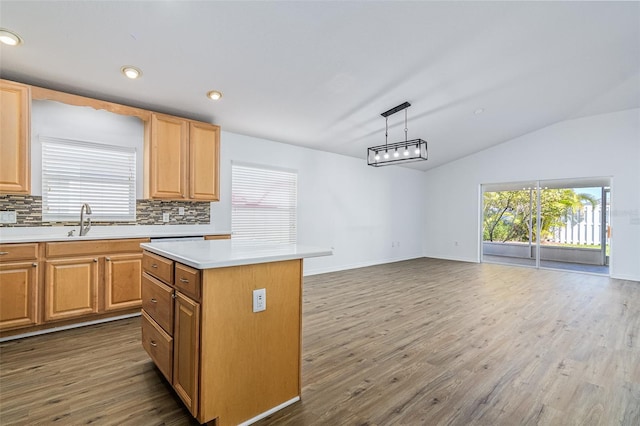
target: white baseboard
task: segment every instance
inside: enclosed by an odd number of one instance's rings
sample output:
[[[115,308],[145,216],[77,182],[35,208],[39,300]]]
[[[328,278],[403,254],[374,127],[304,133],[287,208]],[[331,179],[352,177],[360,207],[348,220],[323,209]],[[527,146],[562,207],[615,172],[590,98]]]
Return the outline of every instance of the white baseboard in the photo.
[[[297,396],[269,410],[264,412],[240,424],[239,426],[247,426],[252,424],[278,411],[296,402],[300,401],[300,396]]]
[[[338,265],[330,267],[324,268],[315,268],[309,269],[304,271],[304,276],[309,276],[333,272],[337,272],[347,270],[360,268],[379,265],[384,264],[397,262],[415,259],[424,257],[421,255],[413,255],[411,256],[403,257],[361,262],[350,264],[342,265]]]
[[[45,329],[6,337],[0,338],[0,343],[2,342],[24,338],[34,336],[65,330],[98,324],[123,319],[135,317],[141,315],[141,313],[135,313],[129,314],[106,318],[90,321]]]

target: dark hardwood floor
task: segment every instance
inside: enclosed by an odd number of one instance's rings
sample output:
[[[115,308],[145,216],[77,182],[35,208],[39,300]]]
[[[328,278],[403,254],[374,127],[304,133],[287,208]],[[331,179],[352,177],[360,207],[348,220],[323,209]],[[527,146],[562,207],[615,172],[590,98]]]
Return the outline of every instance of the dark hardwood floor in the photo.
[[[303,312],[303,400],[257,423],[263,425],[640,425],[640,283],[592,275],[489,264],[478,264],[426,259],[407,261],[305,278]],[[196,424],[140,346],[139,318],[0,343],[0,425],[90,424],[107,425],[185,425]]]

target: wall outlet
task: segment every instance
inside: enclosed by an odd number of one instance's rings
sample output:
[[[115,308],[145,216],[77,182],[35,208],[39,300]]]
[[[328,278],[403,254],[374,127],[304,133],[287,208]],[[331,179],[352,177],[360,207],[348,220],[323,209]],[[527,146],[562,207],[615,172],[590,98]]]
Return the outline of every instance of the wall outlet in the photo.
[[[253,290],[253,312],[260,312],[266,310],[266,289],[262,288],[264,289],[259,289]]]
[[[169,222],[170,218],[170,214],[168,213],[163,213],[163,222]]]
[[[15,211],[0,211],[0,223],[9,224],[13,224],[17,222],[17,216]]]
[[[184,215],[185,213],[185,208],[183,207],[179,207],[179,211],[178,214],[180,215]]]

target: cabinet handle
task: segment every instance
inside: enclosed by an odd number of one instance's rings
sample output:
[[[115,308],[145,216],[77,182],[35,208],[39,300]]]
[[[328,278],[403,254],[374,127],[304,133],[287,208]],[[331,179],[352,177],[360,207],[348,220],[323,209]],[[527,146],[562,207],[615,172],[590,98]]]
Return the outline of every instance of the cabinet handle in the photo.
[[[178,298],[177,297],[175,293],[172,293],[171,297],[174,299]]]
[[[32,262],[32,266],[34,267],[37,267],[38,265],[38,264],[34,262],[33,264]]]
[[[157,343],[154,341],[150,341],[150,345],[154,347],[157,347]]]
[[[6,255],[10,253],[5,251],[0,251],[0,255]]]
[[[152,264],[151,266],[152,268],[156,268],[157,270],[158,266],[157,264]]]
[[[107,261],[111,261],[110,257],[106,257],[105,260]]]
[[[99,259],[95,258],[94,257],[93,262],[97,262],[96,263],[99,261],[97,260]]]
[[[180,278],[180,282],[185,283],[189,283],[189,280],[182,277]]]
[[[157,300],[155,298],[151,298],[150,301],[152,303],[157,303]]]

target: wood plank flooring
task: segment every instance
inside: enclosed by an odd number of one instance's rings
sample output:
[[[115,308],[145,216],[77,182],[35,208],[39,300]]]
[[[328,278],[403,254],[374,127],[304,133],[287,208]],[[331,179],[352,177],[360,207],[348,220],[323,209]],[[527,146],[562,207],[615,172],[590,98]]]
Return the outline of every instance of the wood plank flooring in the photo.
[[[262,425],[640,425],[640,283],[591,275],[488,264],[465,263],[431,259],[420,259],[305,278],[303,309],[303,400],[257,423]],[[136,318],[0,344],[0,425],[81,424],[114,425],[197,425],[140,347],[140,320]]]

